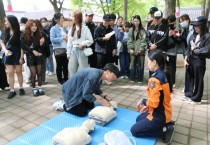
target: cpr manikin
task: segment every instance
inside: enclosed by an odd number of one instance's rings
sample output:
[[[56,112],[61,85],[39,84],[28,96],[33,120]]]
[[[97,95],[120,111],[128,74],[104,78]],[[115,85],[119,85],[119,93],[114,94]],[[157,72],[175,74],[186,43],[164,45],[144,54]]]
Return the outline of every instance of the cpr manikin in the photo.
[[[98,106],[93,109],[89,112],[89,116],[90,118],[95,120],[96,122],[96,124],[104,126],[106,124],[113,120],[117,115],[116,111],[113,110],[116,108],[117,108],[117,102],[113,101],[110,101],[111,107],[102,106]]]
[[[94,120],[90,119],[89,119],[84,122],[83,123],[81,127],[76,127],[66,128],[61,131],[54,136],[53,139],[54,145],[89,145],[91,141],[91,136],[87,133],[94,131],[94,129],[96,125]]]

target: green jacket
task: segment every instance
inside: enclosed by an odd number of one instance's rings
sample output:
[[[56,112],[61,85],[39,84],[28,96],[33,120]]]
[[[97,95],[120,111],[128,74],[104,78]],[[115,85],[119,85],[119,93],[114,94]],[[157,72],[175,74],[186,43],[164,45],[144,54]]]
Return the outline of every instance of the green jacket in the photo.
[[[145,30],[141,30],[139,34],[139,36],[137,40],[135,40],[133,38],[133,33],[132,35],[133,31],[133,28],[131,28],[128,33],[128,37],[127,46],[129,52],[131,48],[133,51],[134,49],[134,53],[138,51],[139,51],[141,55],[145,55],[145,51],[146,51],[148,45],[147,44],[147,39],[146,35],[147,35]],[[134,33],[135,36],[137,35],[137,30],[135,30]],[[135,38],[137,37],[134,37],[135,39],[137,39]]]

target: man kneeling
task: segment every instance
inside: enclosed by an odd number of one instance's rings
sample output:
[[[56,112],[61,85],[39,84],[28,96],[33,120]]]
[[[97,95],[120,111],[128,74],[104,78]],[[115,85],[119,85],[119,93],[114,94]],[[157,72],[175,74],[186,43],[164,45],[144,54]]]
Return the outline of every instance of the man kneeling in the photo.
[[[108,65],[107,63],[103,70],[94,68],[87,68],[83,69],[75,74],[67,81],[63,84],[62,91],[63,96],[64,100],[64,110],[69,113],[79,116],[83,116],[87,115],[88,108],[89,109],[93,109],[94,107],[94,102],[96,102],[104,106],[110,106],[109,100],[100,88],[100,87],[102,80],[106,80],[110,82],[114,81],[115,80],[119,77],[119,69],[113,64],[109,63]],[[98,99],[93,95],[94,93],[101,96],[103,98]]]

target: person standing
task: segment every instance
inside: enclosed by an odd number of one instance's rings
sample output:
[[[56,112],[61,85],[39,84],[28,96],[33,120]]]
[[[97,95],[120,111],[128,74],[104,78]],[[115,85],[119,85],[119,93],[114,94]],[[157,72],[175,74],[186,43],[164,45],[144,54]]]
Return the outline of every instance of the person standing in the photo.
[[[124,31],[123,33],[122,27],[117,27],[119,26],[115,24],[116,19],[116,15],[113,13],[111,14],[110,15],[110,25],[112,29],[113,29],[115,33],[116,45],[118,45],[118,43],[122,44],[121,41],[122,41],[124,36]],[[114,56],[114,62],[117,66],[118,65],[119,51],[119,49],[117,49],[115,50],[113,56],[114,54],[113,58]]]
[[[115,36],[114,34],[108,35],[106,35],[111,33],[109,32],[113,32],[113,30],[110,25],[110,14],[105,14],[103,17],[103,23],[102,23],[96,28],[94,32],[95,50],[97,54],[97,68],[102,69],[103,69],[106,64],[108,63],[112,63],[114,62],[114,58],[113,57],[116,53],[116,47],[117,49]]]
[[[74,12],[72,17],[73,25],[70,31],[69,30],[69,34],[67,46],[67,58],[71,59],[70,60],[70,77],[71,77],[77,72],[79,68],[82,69],[88,67],[88,56],[85,55],[84,50],[88,47],[93,43],[93,39],[89,28],[88,27],[84,25],[83,20],[82,13],[80,12]]]
[[[86,11],[85,19],[85,23],[86,25],[90,30],[92,37],[93,39],[94,37],[94,32],[96,28],[97,27],[93,21],[94,13],[92,11],[88,10],[89,11]],[[97,66],[97,55],[95,51],[95,42],[93,42],[93,44],[89,47],[92,48],[93,54],[88,57],[88,62],[89,60],[90,67],[96,68]]]
[[[23,65],[25,80],[25,82],[28,84],[32,83],[31,82],[31,76],[29,67],[27,65],[27,61],[26,54],[24,54],[24,59],[25,63]],[[27,24],[28,19],[29,18],[23,17],[20,19],[20,30],[22,34],[25,32],[26,22]]]
[[[207,18],[204,16],[199,16],[192,24],[194,27],[194,32],[191,38],[190,39],[190,44],[185,56],[184,63],[185,68],[186,66],[185,83],[185,89],[184,91],[185,97],[190,98],[186,101],[191,104],[200,104],[202,99],[204,86],[204,77],[206,69],[206,60],[207,56],[209,59],[210,55],[210,36],[208,32],[207,23]]]
[[[148,14],[150,14],[150,19],[146,24],[146,29],[147,31],[149,27],[153,25],[155,25],[154,13],[159,10],[158,9],[157,7],[151,7]]]
[[[122,45],[120,49],[119,55],[120,67],[120,73],[121,77],[119,78],[128,78],[130,73],[129,69],[130,63],[130,53],[129,55],[127,45],[128,37],[128,33],[130,28],[130,24],[129,22],[125,22],[123,26],[124,34],[123,40],[122,41]]]
[[[66,52],[67,50],[68,32],[64,26],[63,27],[64,20],[64,16],[60,13],[55,13],[53,19],[53,26],[50,30],[50,39],[52,43],[55,57],[56,61],[56,73],[58,82],[61,87],[63,83],[68,80],[68,64],[69,60],[68,60]]]
[[[21,32],[20,31],[20,27],[18,21],[18,20],[15,16],[11,15],[9,15],[5,17],[5,29],[3,37],[3,39],[1,42],[1,46],[5,54],[2,60],[2,61],[6,66],[9,77],[10,92],[7,98],[7,99],[11,99],[16,96],[16,93],[14,89],[14,73],[16,73],[18,78],[19,86],[19,95],[21,96],[25,94],[25,92],[23,88],[23,80],[22,69],[22,65],[24,62],[23,55],[23,51],[21,51],[21,47],[20,36]]]
[[[27,21],[25,31],[21,38],[21,46],[24,51],[26,54],[27,60],[27,64],[30,70],[31,74],[32,90],[33,96],[36,97],[40,95],[44,95],[44,93],[41,86],[42,86],[41,67],[42,69],[43,57],[42,50],[40,49],[44,49],[43,46],[45,41],[44,37],[41,37],[41,34],[38,26],[37,25],[35,20],[30,19],[30,20]],[[35,81],[37,75],[38,85],[38,86],[36,89]]]
[[[42,24],[44,34],[45,32],[46,37],[46,41],[48,42],[47,44],[49,45],[50,53],[49,57],[47,57],[46,62],[46,75],[50,75],[48,76],[54,75],[54,70],[53,55],[53,49],[52,44],[50,40],[50,32],[51,26],[50,26],[48,21],[47,18],[44,17],[40,19],[41,24]]]
[[[130,66],[130,78],[131,82],[134,82],[136,73],[137,71],[137,77],[138,83],[142,83],[143,82],[144,74],[145,53],[147,46],[147,35],[145,30],[142,25],[140,16],[138,15],[137,15],[133,17],[134,19],[134,23],[133,27],[129,30],[128,35],[128,39],[127,43],[128,51],[130,54],[130,61],[131,59]]]
[[[1,44],[0,46],[0,87],[3,91],[4,90],[8,87],[9,87],[8,80],[7,82],[7,77],[5,69],[5,65],[2,63],[3,51],[1,47]],[[2,40],[2,33],[0,30],[0,41],[3,41]],[[0,42],[1,43],[3,42],[1,42]]]

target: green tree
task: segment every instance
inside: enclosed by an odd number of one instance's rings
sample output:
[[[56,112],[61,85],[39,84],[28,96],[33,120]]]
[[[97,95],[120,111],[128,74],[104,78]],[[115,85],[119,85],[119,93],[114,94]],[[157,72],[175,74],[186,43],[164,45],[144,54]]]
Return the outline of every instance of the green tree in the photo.
[[[4,19],[6,15],[5,14],[4,5],[2,0],[0,0],[0,30],[2,30],[4,26]]]

